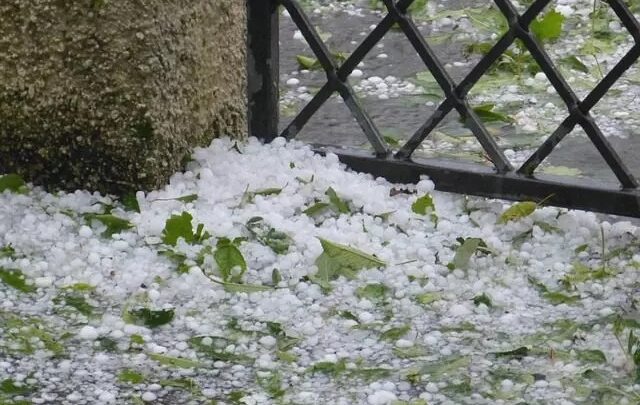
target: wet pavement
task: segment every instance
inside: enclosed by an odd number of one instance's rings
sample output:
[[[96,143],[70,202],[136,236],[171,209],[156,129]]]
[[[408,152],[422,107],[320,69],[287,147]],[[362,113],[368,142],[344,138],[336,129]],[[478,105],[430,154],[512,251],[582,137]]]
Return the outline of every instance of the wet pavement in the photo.
[[[359,65],[363,77],[350,77],[363,106],[384,135],[400,140],[408,139],[433,112],[442,98],[432,94],[394,94],[393,85],[387,86],[390,95],[359,88],[373,77],[419,85],[415,75],[428,70],[402,32],[393,28]],[[521,118],[515,124],[487,123],[489,130],[515,165],[523,161],[557,126],[567,115],[566,108],[558,96],[547,91],[548,82],[535,88],[524,86],[522,77],[513,81],[482,85],[484,78],[471,94],[472,105],[490,102],[495,103],[507,114]],[[460,81],[479,59],[479,55],[465,55],[465,47],[470,43],[487,39],[486,34],[470,32],[468,20],[451,18],[451,22],[443,21],[447,10],[452,10],[452,17],[466,6],[478,8],[489,2],[451,1],[436,2],[428,12],[444,16],[433,21],[429,18],[416,17],[416,24],[455,81]],[[609,140],[635,175],[640,178],[640,137],[637,130],[640,106],[635,101],[640,92],[636,82],[637,70],[635,66],[616,87],[615,93],[605,98],[594,110],[596,120]],[[355,3],[304,2],[306,11],[332,52],[350,53],[382,18],[384,13],[370,9],[369,1]],[[285,15],[281,19],[281,83],[283,96],[281,124],[283,128],[325,82],[324,72],[302,70],[295,59],[297,55],[313,56],[310,49],[301,38],[290,18]],[[297,138],[309,143],[367,147],[367,140],[339,96],[334,96],[316,113]],[[615,183],[615,178],[604,161],[581,130],[575,130],[557,148],[543,165],[549,172],[582,176]],[[459,122],[457,113],[452,112],[415,156],[438,156],[486,163],[481,150],[470,131]],[[595,85],[598,77],[585,84],[584,77],[562,69],[581,98]],[[555,45],[549,46],[551,55],[562,55],[562,50]],[[537,130],[526,129],[527,119],[537,126]],[[496,41],[489,36],[488,41]]]

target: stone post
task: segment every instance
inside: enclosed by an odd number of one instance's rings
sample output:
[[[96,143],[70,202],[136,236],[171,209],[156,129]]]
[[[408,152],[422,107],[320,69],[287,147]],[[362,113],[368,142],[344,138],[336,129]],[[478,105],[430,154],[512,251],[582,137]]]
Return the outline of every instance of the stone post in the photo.
[[[215,136],[244,137],[246,132],[245,1],[238,0],[1,0],[0,5],[0,173],[18,173],[28,180],[53,189],[87,189],[116,194],[156,188],[166,183],[169,176],[180,168],[194,147],[208,145]]]

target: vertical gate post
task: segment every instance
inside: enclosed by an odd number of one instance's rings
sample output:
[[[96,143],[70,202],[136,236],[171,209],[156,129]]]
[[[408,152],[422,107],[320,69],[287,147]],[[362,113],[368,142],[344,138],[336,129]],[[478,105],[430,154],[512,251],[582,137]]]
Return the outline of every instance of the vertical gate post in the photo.
[[[248,136],[255,136],[268,143],[278,135],[279,69],[279,29],[278,0],[247,0],[247,52],[248,100]]]

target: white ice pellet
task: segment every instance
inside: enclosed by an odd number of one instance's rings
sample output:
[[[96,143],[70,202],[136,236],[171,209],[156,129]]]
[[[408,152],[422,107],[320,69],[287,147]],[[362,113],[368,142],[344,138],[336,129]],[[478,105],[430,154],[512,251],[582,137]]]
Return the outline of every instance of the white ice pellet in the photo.
[[[367,397],[368,404],[373,405],[388,405],[397,400],[397,396],[393,393],[388,391],[380,390],[375,392]]]
[[[267,335],[259,339],[259,343],[264,346],[268,348],[271,348],[275,346],[277,342],[275,338],[273,336]]]
[[[396,346],[400,348],[406,348],[411,347],[414,345],[412,341],[404,339],[400,339],[396,341]]]
[[[108,392],[104,392],[99,395],[98,399],[101,403],[110,404],[115,402],[116,398],[114,393]]]
[[[39,277],[34,280],[34,282],[35,286],[40,288],[47,287],[51,286],[53,283],[53,279],[50,277]]]
[[[88,340],[94,340],[98,338],[99,336],[98,330],[92,326],[86,325],[81,328],[78,334],[78,335],[81,339]]]
[[[300,80],[296,78],[291,78],[287,80],[286,83],[289,86],[296,86],[300,84]]]
[[[84,238],[90,238],[92,235],[93,237],[93,232],[91,228],[89,227],[90,226],[82,225],[79,230],[79,235]]]
[[[472,313],[471,309],[467,306],[462,304],[455,304],[449,309],[448,314],[453,317],[459,317],[466,316]]]

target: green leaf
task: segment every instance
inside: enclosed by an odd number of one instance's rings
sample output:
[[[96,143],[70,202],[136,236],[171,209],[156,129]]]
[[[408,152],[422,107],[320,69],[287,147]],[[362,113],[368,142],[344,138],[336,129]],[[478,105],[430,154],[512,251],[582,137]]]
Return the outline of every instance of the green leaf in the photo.
[[[482,121],[486,123],[493,122],[498,122],[513,123],[514,119],[507,115],[498,111],[494,111],[495,104],[484,104],[472,108],[476,114]]]
[[[544,284],[532,277],[528,277],[529,283],[533,285],[537,289],[541,296],[549,301],[554,305],[567,304],[572,304],[580,301],[580,295],[568,295],[558,292],[549,290]]]
[[[322,69],[322,66],[318,59],[310,57],[303,55],[296,55],[296,60],[300,69],[314,70],[318,70]],[[333,52],[332,55],[334,61],[341,63],[345,61],[348,55],[344,53],[340,52]]]
[[[232,293],[248,293],[246,294],[255,293],[275,290],[270,286],[250,284],[236,283],[223,283],[223,287],[225,291]]]
[[[390,212],[385,212],[378,214],[374,215],[374,218],[379,218],[383,221],[388,221],[390,217],[396,211],[388,211]]]
[[[578,359],[583,362],[588,363],[592,363],[603,364],[607,362],[606,356],[602,351],[598,350],[581,350],[576,352]]]
[[[360,323],[359,319],[350,311],[343,310],[338,312],[338,315],[343,318],[346,319],[354,321],[358,323]]]
[[[0,258],[14,258],[16,253],[15,249],[10,244],[0,248]]]
[[[419,346],[415,345],[410,347],[402,347],[404,348],[394,347],[392,350],[393,354],[398,357],[404,359],[414,358],[419,357],[426,356],[427,352],[424,347]]]
[[[615,276],[615,274],[608,269],[603,267],[593,270],[587,266],[579,262],[575,262],[572,266],[572,270],[569,272],[562,278],[561,283],[568,289],[572,288],[576,284],[594,280],[600,280],[606,278]]]
[[[28,395],[36,390],[33,386],[23,383],[19,383],[11,379],[4,379],[0,384],[0,392],[13,396],[18,396],[16,395],[24,396]],[[0,396],[0,404],[2,399]]]
[[[95,291],[96,287],[90,284],[86,283],[73,283],[75,284],[68,285],[62,288],[65,290],[69,290],[69,291],[86,293]]]
[[[107,227],[102,235],[106,237],[110,237],[114,234],[123,232],[134,227],[134,225],[128,221],[124,219],[115,216],[111,214],[85,214],[84,216],[87,221],[91,221],[95,220],[102,223]]]
[[[199,367],[201,365],[197,362],[189,359],[183,358],[172,357],[153,353],[148,353],[147,356],[151,359],[163,365],[170,367],[186,369]]]
[[[308,216],[314,216],[324,211],[330,207],[330,204],[323,202],[318,202],[303,210],[303,213],[307,215]]]
[[[161,250],[157,253],[168,258],[176,264],[177,264],[177,271],[181,274],[188,273],[190,267],[184,262],[187,260],[187,256],[183,253],[177,252],[173,250]],[[203,248],[203,251],[208,248],[211,246],[206,246],[208,247]],[[200,266],[203,263],[199,262]],[[201,261],[202,260],[203,259],[199,257]]]
[[[527,346],[523,346],[509,351],[496,352],[492,353],[494,355],[499,358],[501,357],[520,360],[525,357],[529,355],[530,350]]]
[[[395,137],[391,135],[383,135],[383,138],[385,142],[391,146],[396,146],[394,147],[400,146],[400,140]]]
[[[250,233],[262,244],[269,247],[277,254],[282,254],[286,253],[293,242],[291,238],[285,233],[277,230],[267,224],[262,217],[253,217],[247,221],[246,226]]]
[[[143,383],[145,379],[144,375],[134,370],[128,369],[124,369],[119,372],[117,377],[118,381],[126,383],[135,384],[139,384]]]
[[[542,221],[536,221],[535,220],[534,225],[539,227],[542,230],[547,233],[554,233],[561,232],[561,229]]]
[[[391,328],[387,330],[380,335],[380,339],[390,341],[395,341],[399,339],[408,333],[411,329],[411,325],[403,325],[403,326]]]
[[[220,238],[217,243],[214,258],[219,268],[222,278],[225,283],[239,283],[247,269],[247,265],[243,255],[235,244],[227,238]],[[240,268],[240,274],[233,274],[233,270],[236,266]]]
[[[144,345],[145,343],[144,339],[142,336],[137,334],[134,334],[130,336],[130,343],[140,345]]]
[[[135,195],[135,194],[131,193],[130,194],[126,194],[121,198],[121,202],[124,207],[126,210],[140,213],[140,209],[139,204]]]
[[[319,373],[327,374],[335,377],[346,372],[346,362],[343,358],[337,362],[319,362],[312,365],[309,370],[312,374]]]
[[[64,302],[64,305],[68,306],[74,309],[80,313],[88,317],[92,316],[95,310],[97,309],[87,302],[85,297],[77,293],[69,292],[58,294],[58,296],[52,302],[57,303]]]
[[[190,203],[196,201],[198,198],[198,194],[189,194],[191,195],[187,195],[176,198],[175,200],[186,203]]]
[[[417,214],[422,215],[427,215],[427,213],[435,213],[435,207],[432,196],[430,194],[426,194],[418,199],[412,204],[412,211]]]
[[[574,249],[574,253],[578,254],[589,249],[589,245],[587,244],[582,244]]]
[[[327,290],[331,288],[330,281],[336,279],[341,275],[350,278],[354,278],[357,271],[367,268],[382,267],[386,266],[386,263],[375,257],[350,247],[319,238],[324,252],[317,258],[315,263],[318,268],[318,272],[314,275],[309,276],[310,280],[318,284],[323,288]]]
[[[432,303],[442,299],[442,294],[438,292],[430,292],[426,293],[423,293],[416,296],[416,301],[423,305],[428,305]]]
[[[467,238],[462,241],[461,245],[457,249],[453,260],[450,264],[453,269],[466,269],[468,268],[471,257],[483,247],[486,247],[486,243],[482,239],[478,238]]]
[[[533,235],[533,228],[530,229],[515,236],[511,241],[514,248],[518,248],[519,249],[526,240],[531,238]]]
[[[494,306],[493,305],[491,298],[485,293],[481,293],[483,294],[478,295],[473,298],[473,301],[476,306],[478,306],[481,304],[485,304],[485,305],[490,308]]]
[[[266,196],[278,195],[282,192],[282,188],[267,188],[258,190],[251,192],[255,195]]]
[[[545,42],[553,41],[559,38],[562,32],[562,29],[565,18],[563,15],[555,10],[551,10],[542,17],[535,20],[530,24],[530,30],[540,41]]]
[[[152,328],[158,327],[170,323],[174,318],[175,313],[173,309],[152,310],[148,308],[141,308],[127,311],[134,323],[143,325]]]
[[[380,301],[384,299],[388,291],[389,293],[389,288],[383,284],[377,283],[369,284],[365,286],[359,287],[356,291],[356,296],[362,299],[367,299],[371,301]]]
[[[428,0],[416,0],[406,9],[413,14],[423,13],[426,9],[427,4]],[[369,0],[369,5],[372,9],[377,10],[386,10],[386,9],[382,0]],[[394,405],[396,404],[391,404]]]
[[[188,243],[193,242],[194,238],[192,223],[193,217],[188,212],[184,212],[179,215],[173,215],[166,221],[164,229],[162,233],[162,239],[163,243],[173,246],[177,245],[177,240],[182,237]]]
[[[102,336],[97,339],[101,350],[107,352],[114,353],[118,351],[118,343],[113,339],[108,337]]]
[[[9,286],[15,289],[24,293],[31,293],[36,291],[37,289],[34,285],[27,284],[26,279],[21,270],[17,269],[7,269],[0,267],[0,281]]]
[[[589,73],[589,70],[587,66],[575,56],[574,55],[570,55],[559,60],[559,63],[572,69],[578,71],[585,73]]]
[[[282,277],[278,269],[274,268],[272,271],[272,277],[271,277],[273,286],[277,286],[282,280]]]
[[[334,208],[340,213],[351,213],[348,204],[339,197],[333,188],[329,187],[325,192]]]
[[[539,204],[531,201],[524,201],[513,205],[502,213],[497,223],[500,224],[504,224],[510,221],[517,220],[526,217],[530,215],[535,211]]]
[[[580,301],[580,295],[568,295],[558,292],[548,291],[544,293],[543,292],[542,297],[548,300],[551,304],[555,305],[566,304],[573,304]]]
[[[286,391],[282,388],[283,384],[282,379],[279,373],[275,372],[271,372],[268,376],[258,376],[257,381],[258,385],[272,398],[279,398],[285,395]]]
[[[189,339],[189,344],[194,350],[210,359],[214,361],[221,361],[242,364],[248,364],[253,362],[252,358],[248,356],[225,351],[225,348],[232,342],[228,339],[214,336],[197,336]],[[206,339],[211,340],[212,344],[206,344],[202,342]]]
[[[322,67],[319,61],[315,58],[302,55],[296,55],[296,60],[298,64],[301,69],[312,70],[318,70],[322,68]]]
[[[430,363],[422,366],[419,372],[421,374],[427,374],[436,379],[446,375],[451,375],[458,372],[463,368],[468,368],[471,362],[471,358],[468,356],[463,356],[453,355],[444,358],[437,362]]]
[[[463,322],[449,326],[442,326],[441,331],[446,333],[451,332],[455,332],[459,333],[464,332],[471,332],[476,331],[476,326],[472,323],[467,321],[463,321]]]
[[[444,393],[461,395],[462,396],[469,396],[473,393],[473,389],[471,385],[471,379],[467,376],[459,383],[451,384],[451,383],[442,389]]]
[[[180,378],[178,379],[163,379],[158,382],[161,386],[165,387],[169,387],[181,389],[188,391],[193,394],[200,394],[200,387],[196,381],[190,378]]]
[[[18,193],[22,194],[22,193],[26,192],[26,186],[25,182],[22,177],[16,174],[7,174],[0,177],[0,193],[1,193],[7,190],[14,193]]]
[[[388,377],[393,373],[393,369],[389,368],[379,367],[365,367],[363,368],[357,368],[350,371],[350,376],[361,379],[367,381],[374,381],[383,379]]]

